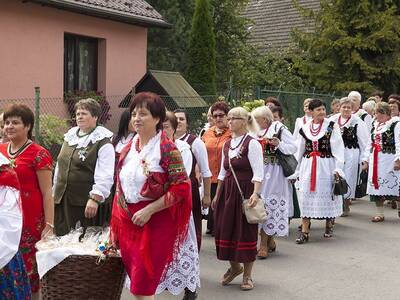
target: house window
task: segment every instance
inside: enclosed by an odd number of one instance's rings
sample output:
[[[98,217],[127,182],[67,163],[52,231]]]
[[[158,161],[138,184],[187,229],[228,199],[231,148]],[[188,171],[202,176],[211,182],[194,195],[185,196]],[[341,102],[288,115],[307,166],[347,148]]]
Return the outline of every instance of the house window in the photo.
[[[97,39],[74,35],[65,34],[64,41],[64,92],[79,91],[97,91],[97,79],[98,47],[98,41]]]

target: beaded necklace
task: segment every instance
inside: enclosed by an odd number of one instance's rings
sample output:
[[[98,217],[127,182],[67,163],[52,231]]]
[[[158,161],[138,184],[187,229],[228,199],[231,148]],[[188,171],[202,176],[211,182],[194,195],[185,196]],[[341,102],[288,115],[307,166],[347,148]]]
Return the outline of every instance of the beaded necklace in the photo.
[[[314,129],[314,125],[313,120],[310,124],[310,132],[312,136],[317,136],[320,132],[322,128],[323,122],[323,121],[319,123],[319,126],[318,127]]]

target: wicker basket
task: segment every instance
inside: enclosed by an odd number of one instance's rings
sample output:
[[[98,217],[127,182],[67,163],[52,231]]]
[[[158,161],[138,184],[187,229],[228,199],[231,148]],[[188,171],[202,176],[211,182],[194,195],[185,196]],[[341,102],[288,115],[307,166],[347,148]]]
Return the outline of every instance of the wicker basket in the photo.
[[[41,281],[41,285],[42,299],[46,300],[85,299],[100,299],[109,300],[120,299],[125,278],[124,266],[120,257],[109,257],[97,264],[98,257],[86,255],[71,255],[64,260],[45,274]]]

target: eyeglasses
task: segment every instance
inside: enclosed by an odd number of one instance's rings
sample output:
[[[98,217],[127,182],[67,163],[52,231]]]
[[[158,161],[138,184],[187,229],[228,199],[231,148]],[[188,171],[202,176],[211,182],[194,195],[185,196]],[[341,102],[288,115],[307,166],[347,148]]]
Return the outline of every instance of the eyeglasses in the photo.
[[[227,115],[225,114],[216,114],[211,116],[215,119],[219,118],[223,118]]]
[[[228,117],[227,119],[228,123],[229,121],[238,120],[244,120],[244,118],[236,117]]]

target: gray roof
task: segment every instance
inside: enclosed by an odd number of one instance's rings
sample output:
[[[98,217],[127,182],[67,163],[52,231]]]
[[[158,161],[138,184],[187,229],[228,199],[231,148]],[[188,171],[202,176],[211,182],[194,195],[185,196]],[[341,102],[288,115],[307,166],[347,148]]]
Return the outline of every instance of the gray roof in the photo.
[[[306,24],[306,22],[292,3],[292,0],[250,0],[248,5],[244,13],[245,16],[251,20],[254,24],[250,25],[250,43],[254,44],[262,52],[268,51],[266,50],[287,48],[290,44],[290,34],[293,28],[298,28],[302,30],[312,30],[313,26],[312,24]],[[309,9],[318,10],[320,6],[320,0],[299,0],[300,5]]]
[[[164,19],[153,7],[143,0],[31,0],[29,1],[75,12],[103,18],[111,19],[116,21],[144,26],[170,27],[171,25],[167,23]]]

